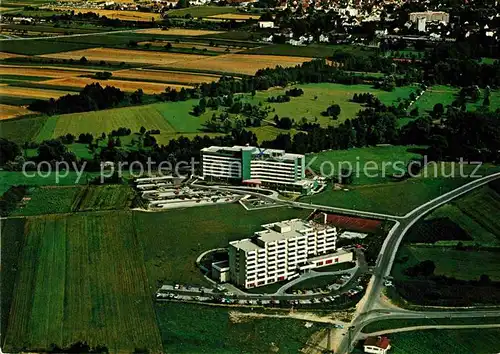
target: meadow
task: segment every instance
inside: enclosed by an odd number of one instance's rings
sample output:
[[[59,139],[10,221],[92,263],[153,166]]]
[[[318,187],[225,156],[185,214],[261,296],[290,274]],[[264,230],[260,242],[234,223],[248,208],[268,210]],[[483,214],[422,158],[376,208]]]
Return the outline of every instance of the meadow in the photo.
[[[482,251],[478,250],[470,251],[462,251],[454,249],[450,247],[420,246],[405,246],[407,252],[411,253],[411,258],[417,262],[421,262],[427,260],[431,260],[436,264],[435,275],[442,275],[464,280],[478,280],[482,274],[487,274],[492,281],[500,281],[500,258],[497,252]],[[405,266],[406,268],[412,264],[408,263]]]
[[[195,264],[196,258],[203,252],[214,248],[227,247],[229,241],[250,237],[256,231],[260,230],[260,225],[278,220],[284,220],[292,218],[306,218],[311,211],[287,208],[275,208],[271,211],[265,210],[247,211],[237,203],[217,206],[195,207],[186,209],[153,213],[137,212],[133,213],[135,227],[138,239],[143,247],[147,273],[151,292],[155,291],[160,284],[167,282],[180,282],[188,284],[209,285]]]
[[[56,188],[52,187],[30,188],[26,196],[30,200],[23,201],[12,215],[15,216],[27,216],[44,214],[67,213],[71,212],[73,202],[80,191],[82,187],[74,186],[68,186],[66,187]]]
[[[63,348],[78,342],[85,342],[92,347],[105,347],[111,352],[131,352],[138,349],[156,353],[162,352],[160,335],[156,323],[152,300],[147,289],[147,281],[140,247],[135,236],[133,223],[130,213],[94,214],[61,217],[57,216],[28,219],[26,226],[25,243],[19,262],[19,268],[5,341],[4,351],[14,352],[23,348],[28,351],[49,349],[53,345]]]
[[[98,185],[94,186],[87,186],[81,189],[79,194],[73,203],[72,208],[73,211],[84,211],[107,210],[123,210],[129,207],[135,195],[133,189],[127,185]]]
[[[173,353],[269,353],[273,352],[280,353],[297,353],[304,347],[311,336],[321,328],[317,323],[310,328],[306,328],[304,321],[288,318],[251,317],[239,319],[233,315],[231,310],[226,308],[204,306],[171,302],[171,303],[155,306],[165,352]]]
[[[433,325],[469,325],[494,324],[499,322],[500,318],[498,317],[487,317],[455,318],[436,318],[432,319],[428,318],[414,319],[401,319],[383,320],[372,323],[363,328],[363,333],[370,333],[375,332],[406,327]]]
[[[500,195],[492,188],[488,186],[484,186],[473,191],[453,202],[440,207],[427,216],[425,220],[433,220],[437,218],[448,218],[458,225],[472,237],[474,241],[466,242],[463,243],[468,244],[480,243],[485,246],[496,246],[500,245],[500,224],[498,216],[500,215]],[[443,245],[448,244],[445,242],[438,242],[437,245]]]
[[[449,163],[442,163],[436,175],[431,174],[425,167],[418,176],[400,181],[377,183],[377,178],[373,178],[374,184],[354,185],[348,185],[343,188],[348,190],[334,190],[330,184],[326,190],[313,196],[303,197],[301,201],[338,207],[368,211],[386,213],[394,215],[403,215],[428,201],[471,181],[470,178],[455,175],[451,178],[446,176],[442,173],[450,174],[453,168]],[[478,173],[484,175],[498,171],[500,167],[484,164]],[[465,164],[464,171],[468,174],[474,170],[475,166]]]
[[[233,7],[229,7],[225,6],[226,7],[216,6],[198,6],[196,7],[170,10],[168,13],[168,17],[184,17],[187,15],[197,18],[198,17],[204,17],[223,14],[228,13],[233,13],[237,11],[237,8]]]
[[[353,178],[353,185],[358,185],[373,184],[390,181],[393,174],[401,172],[394,168],[395,162],[401,162],[405,168],[407,164],[413,158],[418,159],[423,156],[419,153],[426,147],[416,146],[379,146],[377,147],[353,148],[346,150],[338,150],[307,154],[306,157],[306,162],[315,173],[321,174],[321,167],[323,164],[323,170],[326,174],[331,173],[335,175],[339,173],[339,167],[344,168],[350,165],[359,173]],[[368,177],[363,171],[363,166],[367,166],[370,163],[375,163],[377,168],[369,172],[380,176],[372,178]],[[330,164],[332,163],[335,169],[331,171]],[[387,162],[387,166],[382,165]]]
[[[25,219],[19,218],[13,219],[4,219],[0,220],[0,228],[2,231],[0,235],[1,246],[0,253],[0,263],[2,271],[1,275],[0,290],[2,295],[0,298],[0,309],[1,325],[0,329],[2,334],[6,333],[12,298],[14,288],[18,269],[18,264],[20,253],[23,247],[24,241],[24,237]]]
[[[444,353],[465,354],[488,354],[498,351],[498,338],[500,335],[500,329],[461,329],[459,330],[429,330],[415,331],[400,333],[394,333],[389,336],[392,346],[391,353],[398,354],[440,354]]]

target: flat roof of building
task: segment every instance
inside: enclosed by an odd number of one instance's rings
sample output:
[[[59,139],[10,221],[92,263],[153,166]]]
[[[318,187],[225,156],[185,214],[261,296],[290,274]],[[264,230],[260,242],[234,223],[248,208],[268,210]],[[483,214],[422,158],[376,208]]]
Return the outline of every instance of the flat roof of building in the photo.
[[[303,235],[300,231],[313,228],[312,226],[302,220],[298,219],[289,220],[263,225],[262,226],[265,230],[254,233],[264,242],[271,242],[279,240],[285,240],[285,239],[298,237]],[[287,231],[281,231],[283,232],[278,231],[279,229]]]
[[[211,146],[200,150],[203,152],[221,153],[228,152],[233,152],[250,151],[254,155],[259,155],[268,157],[279,156],[280,158],[287,159],[304,158],[304,155],[298,154],[288,153],[283,150],[277,149],[273,149],[261,148],[253,146],[240,146],[236,145],[231,147],[215,146]]]
[[[248,239],[237,240],[239,241],[233,241],[229,243],[231,245],[238,249],[240,249],[247,252],[257,250],[262,248],[256,244],[250,239],[246,238]]]

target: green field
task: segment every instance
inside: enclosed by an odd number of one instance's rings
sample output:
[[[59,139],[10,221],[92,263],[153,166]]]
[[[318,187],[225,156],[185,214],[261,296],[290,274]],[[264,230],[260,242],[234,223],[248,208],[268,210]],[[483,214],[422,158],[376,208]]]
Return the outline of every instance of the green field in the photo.
[[[76,197],[81,191],[82,187],[66,186],[68,187],[60,187],[56,188],[52,187],[32,188],[28,192],[26,196],[29,200],[21,202],[19,207],[11,214],[14,216],[28,216],[46,214],[67,213],[72,211],[72,204]]]
[[[289,117],[294,119],[298,122],[304,117],[313,122],[317,120],[322,126],[337,125],[347,119],[353,119],[362,107],[360,104],[350,101],[355,93],[372,93],[376,96],[385,104],[390,104],[394,102],[399,98],[407,98],[414,89],[410,86],[397,88],[392,92],[388,92],[376,89],[368,85],[346,85],[330,83],[320,83],[316,84],[308,84],[296,85],[303,90],[304,94],[299,97],[292,97],[290,102],[286,103],[266,103],[267,98],[273,96],[283,95],[285,91],[290,89],[291,87],[285,89],[279,88],[273,88],[266,91],[258,91],[254,97],[250,95],[244,95],[245,101],[257,104],[260,102],[273,108],[276,110],[270,113],[269,118],[273,118],[275,114],[281,117]],[[333,120],[329,117],[322,116],[321,112],[325,111],[327,107],[335,103],[341,106],[341,112],[337,120]]]
[[[394,333],[389,335],[392,347],[391,353],[396,354],[441,354],[445,353],[462,354],[489,354],[498,352],[500,347],[498,343],[498,338],[500,335],[500,329],[462,329],[458,330],[428,330],[399,333]]]
[[[432,111],[435,104],[442,103],[444,107],[451,104],[456,99],[459,92],[459,88],[441,85],[437,85],[428,88],[424,94],[419,98],[415,104],[410,107],[410,110],[416,107],[418,107],[420,115],[428,113]],[[489,109],[493,111],[500,107],[500,90],[491,90],[490,103]],[[473,111],[481,107],[482,107],[483,97],[484,92],[481,89],[481,98],[475,103],[467,103],[467,109]]]
[[[84,211],[107,210],[122,210],[128,208],[134,196],[134,192],[133,189],[126,185],[99,185],[97,186],[89,186],[82,188],[73,205],[73,211]]]
[[[1,235],[0,233],[2,247],[0,251],[1,269],[1,289],[0,306],[1,325],[0,330],[3,335],[6,331],[7,325],[12,299],[13,291],[15,284],[18,268],[19,257],[24,241],[24,234],[25,220],[21,218],[0,220],[0,223]]]
[[[484,246],[496,246],[500,245],[500,195],[488,186],[484,186],[473,191],[453,202],[445,205],[437,209],[427,216],[426,220],[431,220],[437,218],[448,217],[470,235],[475,240],[468,243],[472,244],[479,243]]]
[[[357,56],[373,55],[376,51],[376,49],[358,46],[345,45],[315,44],[311,44],[303,46],[294,46],[290,44],[271,44],[273,45],[264,46],[250,50],[245,53],[250,54],[282,55],[291,56],[313,57],[322,58],[331,57],[337,51],[345,51]]]
[[[13,141],[19,144],[21,144],[25,142],[34,140],[47,121],[47,117],[41,116],[39,117],[4,120],[0,121],[0,137]]]
[[[234,7],[223,6],[225,7],[217,6],[198,6],[196,7],[180,9],[177,9],[169,11],[167,13],[169,17],[183,17],[189,15],[196,18],[199,17],[204,17],[223,14],[230,13],[235,13],[239,10]]]
[[[486,274],[494,281],[500,281],[500,257],[498,252],[480,251],[460,251],[449,247],[403,246],[412,254],[411,258],[419,262],[427,260],[432,260],[436,266],[435,275],[443,275],[464,280],[478,280],[482,274]],[[406,263],[405,267],[411,266],[411,263]]]
[[[88,186],[74,186],[30,188],[26,196],[26,200],[21,202],[17,209],[11,214],[14,216],[28,216],[86,211],[109,210],[122,210],[128,208],[134,196],[134,192],[128,185],[90,185]]]
[[[451,173],[453,167],[448,163],[444,163],[438,168],[436,177],[433,177],[431,168],[424,168],[419,176],[402,181],[396,182],[389,182],[374,184],[346,186],[347,191],[341,190],[335,190],[329,185],[325,191],[315,195],[301,198],[301,201],[338,207],[391,214],[396,215],[403,215],[426,202],[458,187],[471,181],[471,178],[464,178],[457,176],[453,178],[444,177],[443,172],[446,174]],[[498,171],[500,167],[484,164],[477,173],[483,175]],[[465,173],[470,173],[474,170],[475,166],[467,165],[463,167]],[[428,171],[427,178],[424,174]],[[456,171],[458,174],[458,166]]]
[[[156,213],[134,212],[134,221],[138,238],[143,246],[147,272],[150,283],[150,290],[155,291],[158,285],[165,282],[180,282],[190,284],[209,285],[195,264],[196,258],[203,252],[214,248],[227,247],[229,241],[235,240],[252,236],[254,232],[260,230],[260,225],[274,221],[307,216],[311,211],[287,208],[275,208],[266,210],[246,211],[240,204],[229,204],[218,206],[204,206]]]
[[[414,319],[397,319],[377,321],[364,327],[362,331],[366,333],[378,332],[386,330],[408,327],[418,326],[437,325],[467,325],[496,324],[500,323],[500,317],[478,317],[476,318],[440,318],[432,319],[428,318]]]
[[[19,263],[19,268],[5,341],[4,351],[12,352],[20,350],[30,351],[47,349],[53,344],[64,348],[76,342],[87,342],[91,347],[104,346],[111,352],[130,352],[140,348],[156,353],[161,351],[161,341],[150,295],[147,289],[147,280],[140,246],[135,236],[131,213],[93,214],[62,217],[49,217],[29,219],[26,228],[25,244]]]
[[[340,169],[347,168],[350,164],[357,173],[353,180],[354,185],[372,184],[389,181],[394,173],[400,173],[396,169],[400,167],[394,163],[399,162],[405,167],[412,158],[422,158],[420,152],[426,147],[414,146],[381,146],[377,147],[353,148],[346,150],[338,150],[328,151],[310,154],[306,155],[306,163],[316,174],[321,174],[322,165],[324,174],[338,174]],[[365,174],[363,170],[369,161],[369,164],[375,163],[378,168],[367,170]],[[378,177],[368,177],[372,174]],[[332,172],[331,164],[334,168]]]
[[[175,303],[170,303],[163,305],[157,306],[157,315],[165,352],[170,353],[218,353],[222,354],[237,353],[297,353],[305,346],[308,339],[321,328],[315,323],[310,329],[304,326],[305,322],[300,320],[281,318],[244,318],[240,321],[231,318],[229,309],[217,307],[212,307]]]
[[[54,53],[66,51],[80,50],[90,48],[94,46],[82,43],[68,42],[59,41],[51,39],[40,39],[38,40],[31,40],[27,46],[25,41],[2,41],[2,51],[10,53],[28,55],[38,55]]]
[[[12,186],[26,185],[33,186],[71,186],[79,184],[85,184],[89,181],[100,175],[99,172],[84,172],[79,179],[77,172],[68,172],[68,175],[64,177],[61,176],[58,178],[55,172],[49,174],[46,178],[39,176],[29,177],[33,174],[36,174],[36,171],[27,171],[28,177],[21,172],[0,171],[0,194],[4,193]]]
[[[106,110],[62,115],[55,117],[50,117],[38,134],[36,141],[42,141],[46,139],[59,137],[65,134],[70,133],[76,136],[82,133],[91,133],[95,136],[99,136],[103,132],[108,133],[120,127],[126,127],[132,130],[132,132],[138,132],[143,125],[147,130],[155,129],[159,129],[161,134],[155,136],[160,143],[166,143],[176,135],[201,133],[203,119],[195,117],[189,114],[196,100],[187,100],[189,101],[178,102],[158,103],[141,106],[118,108]]]

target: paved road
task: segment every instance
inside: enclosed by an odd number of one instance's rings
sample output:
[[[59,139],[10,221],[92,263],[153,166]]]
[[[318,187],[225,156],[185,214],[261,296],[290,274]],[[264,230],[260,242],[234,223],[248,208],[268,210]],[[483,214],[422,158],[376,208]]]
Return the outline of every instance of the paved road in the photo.
[[[362,306],[358,311],[361,315],[355,318],[350,325],[355,327],[352,329],[350,337],[354,343],[364,325],[363,316],[373,310],[378,302],[383,288],[384,277],[389,275],[399,246],[404,236],[409,229],[414,224],[423,216],[432,210],[470,191],[494,180],[500,178],[500,173],[496,173],[470,182],[456,189],[430,201],[408,213],[402,218],[396,221],[396,223],[389,233],[385,240],[379,255],[370,284],[365,295],[361,301]],[[350,352],[349,336],[345,335],[342,341],[337,348],[337,352],[342,354]],[[475,317],[476,311],[468,311],[465,316]],[[498,311],[494,314],[500,315]],[[429,313],[423,313],[424,316]]]

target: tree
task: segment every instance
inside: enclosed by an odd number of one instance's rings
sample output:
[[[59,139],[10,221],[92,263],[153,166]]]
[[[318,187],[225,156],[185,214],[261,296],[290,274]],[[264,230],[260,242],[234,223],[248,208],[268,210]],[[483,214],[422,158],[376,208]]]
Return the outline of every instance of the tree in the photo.
[[[21,151],[20,147],[15,143],[6,139],[2,138],[0,138],[0,165],[4,165],[7,161],[11,161],[15,159],[15,157],[19,155]]]
[[[139,131],[141,135],[144,135],[146,131],[146,128],[143,126],[141,126],[140,131]]]
[[[433,110],[433,115],[437,118],[441,116],[444,112],[444,107],[442,103],[438,103],[434,105]]]
[[[410,115],[413,117],[417,117],[419,113],[418,108],[419,107],[415,107],[415,108],[411,110]]]
[[[117,147],[121,147],[122,143],[121,145],[121,141],[120,138],[116,138],[115,142],[115,146]]]
[[[169,42],[163,47],[167,50],[171,50],[172,48],[172,44]]]
[[[86,57],[84,56],[82,56],[79,61],[81,64],[86,64],[88,61]]]

